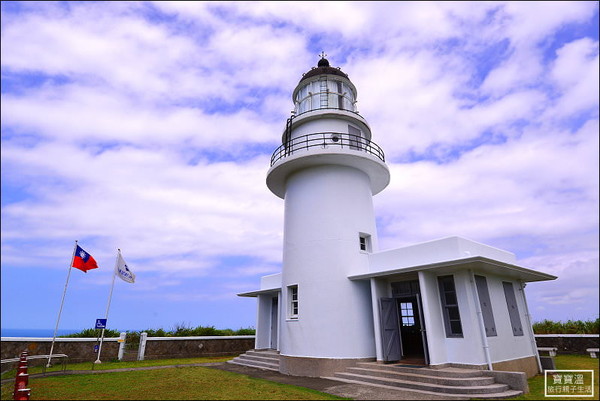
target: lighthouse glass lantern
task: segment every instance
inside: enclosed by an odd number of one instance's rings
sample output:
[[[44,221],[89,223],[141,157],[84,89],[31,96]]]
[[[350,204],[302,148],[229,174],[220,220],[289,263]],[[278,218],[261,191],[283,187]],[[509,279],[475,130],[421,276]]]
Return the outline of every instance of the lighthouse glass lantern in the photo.
[[[293,95],[295,105],[294,112],[297,115],[313,110],[334,108],[356,112],[356,89],[343,72],[339,69],[330,67],[327,59],[323,58],[319,61],[318,67],[314,68],[304,75],[302,85],[298,86]]]

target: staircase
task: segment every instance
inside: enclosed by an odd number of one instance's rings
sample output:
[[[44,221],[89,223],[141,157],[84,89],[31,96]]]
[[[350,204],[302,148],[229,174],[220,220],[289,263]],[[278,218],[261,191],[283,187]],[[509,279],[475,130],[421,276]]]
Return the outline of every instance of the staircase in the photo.
[[[494,377],[486,375],[485,371],[468,369],[451,368],[439,369],[433,369],[425,367],[410,367],[393,364],[380,364],[373,362],[362,362],[353,367],[349,367],[345,371],[336,373],[331,377],[325,378],[350,383],[397,389],[404,389],[426,394],[446,395],[463,399],[475,398],[480,399],[498,399],[519,396],[523,392],[510,389],[508,385],[495,383]]]
[[[240,355],[232,360],[228,361],[230,363],[263,369],[271,370],[279,372],[279,352],[274,350],[250,350],[245,353]]]

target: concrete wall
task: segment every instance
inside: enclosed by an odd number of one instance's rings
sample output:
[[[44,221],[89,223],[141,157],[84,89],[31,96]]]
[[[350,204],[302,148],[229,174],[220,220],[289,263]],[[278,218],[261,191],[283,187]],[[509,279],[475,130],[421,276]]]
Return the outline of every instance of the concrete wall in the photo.
[[[254,348],[255,340],[255,336],[206,336],[202,337],[148,337],[146,344],[144,359],[158,359],[179,358],[198,357],[221,356],[238,355]]]
[[[389,270],[391,266],[394,269],[424,265],[465,258],[480,256],[507,263],[516,263],[516,258],[513,253],[495,248],[463,238],[454,236],[426,242],[390,250],[374,253],[370,257],[370,272]]]
[[[201,336],[197,337],[148,337],[146,344],[144,359],[159,359],[237,355],[254,348],[255,336]],[[1,359],[6,359],[18,357],[22,351],[27,349],[30,355],[45,355],[49,354],[53,338],[26,338],[2,337],[0,346],[1,354]],[[53,354],[63,353],[69,356],[68,363],[89,362],[96,360],[97,355],[94,351],[94,347],[97,343],[96,338],[56,338]],[[117,359],[119,345],[118,338],[105,338],[102,347],[101,361],[109,361]],[[132,350],[134,358],[125,358],[135,360],[137,356],[137,346]],[[43,362],[31,360],[32,365]]]
[[[487,337],[490,348],[490,354],[493,362],[498,363],[523,358],[530,356],[535,356],[535,351],[533,348],[532,340],[528,326],[528,322],[526,314],[527,309],[524,302],[524,295],[520,289],[519,283],[505,277],[495,276],[487,274],[480,274],[486,277],[492,306],[493,314],[497,332],[497,336]],[[519,311],[519,315],[523,331],[523,336],[515,336],[512,331],[506,298],[504,293],[503,282],[508,280],[512,283]]]
[[[373,249],[377,249],[376,230],[369,176],[360,170],[343,166],[327,165],[304,169],[289,176],[285,198],[285,214],[281,309],[287,311],[290,305],[288,286],[298,285],[299,312],[297,319],[286,315],[281,323],[280,344],[281,354],[286,356],[340,359],[375,358],[375,346],[373,336],[373,316],[369,282],[357,282],[348,280],[347,275],[368,270],[368,254],[359,249],[359,233],[370,234]]]
[[[20,356],[21,352],[25,350],[29,350],[29,355],[48,355],[52,344],[52,338],[31,338],[1,337],[0,349],[1,359],[8,359]],[[97,355],[94,351],[94,345],[98,344],[97,338],[56,338],[53,351],[53,354],[65,354],[69,356],[69,363],[74,363],[90,361],[96,361]],[[106,360],[110,360],[117,359],[119,345],[118,338],[105,338],[103,342],[102,349],[101,359]],[[32,360],[28,363],[32,366],[44,364],[45,360]]]

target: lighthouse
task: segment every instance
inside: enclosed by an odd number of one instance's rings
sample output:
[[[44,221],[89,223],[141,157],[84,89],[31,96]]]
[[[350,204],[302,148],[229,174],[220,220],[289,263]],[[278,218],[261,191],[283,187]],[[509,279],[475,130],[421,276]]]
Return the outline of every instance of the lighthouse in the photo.
[[[558,277],[519,265],[513,253],[457,236],[446,237],[393,249],[379,250],[373,200],[389,183],[390,177],[383,150],[373,141],[370,125],[357,111],[357,89],[345,72],[332,66],[323,53],[317,65],[302,75],[292,94],[294,109],[282,132],[280,145],[272,155],[266,181],[269,190],[284,201],[284,219],[282,265],[280,273],[261,277],[259,289],[237,295],[257,298],[255,349],[233,359],[231,363],[275,370],[288,375],[332,377],[359,365],[404,362],[412,365],[437,369],[453,368],[521,372],[530,378],[542,371],[524,288],[526,283],[553,280]]]
[[[369,292],[369,282],[352,282],[347,277],[368,270],[368,255],[377,249],[377,236],[372,198],[389,184],[390,176],[382,149],[372,141],[370,124],[356,111],[357,89],[343,70],[331,66],[323,54],[317,65],[303,75],[293,92],[294,111],[282,134],[282,144],[273,154],[266,181],[271,192],[284,200],[283,262],[281,275],[280,324],[279,342],[281,372],[295,375],[313,375],[316,371],[375,356],[372,307],[370,298],[362,295]]]

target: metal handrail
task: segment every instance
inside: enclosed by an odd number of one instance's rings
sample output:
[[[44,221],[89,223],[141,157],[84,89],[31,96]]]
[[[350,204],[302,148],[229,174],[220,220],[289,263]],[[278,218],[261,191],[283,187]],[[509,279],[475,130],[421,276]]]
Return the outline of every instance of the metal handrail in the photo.
[[[363,118],[361,114],[357,111],[351,110],[345,108],[333,107],[320,107],[316,108],[312,108],[308,110],[304,111],[300,113],[294,114],[294,117],[298,117],[304,114],[322,110],[330,110],[343,111],[354,114],[362,118]]]
[[[338,147],[368,153],[377,157],[383,162],[385,162],[385,158],[383,150],[376,144],[366,138],[356,135],[346,133],[332,132],[323,132],[310,134],[292,138],[277,148],[272,155],[270,165],[272,166],[278,161],[300,150],[307,150],[313,148],[317,148]]]

